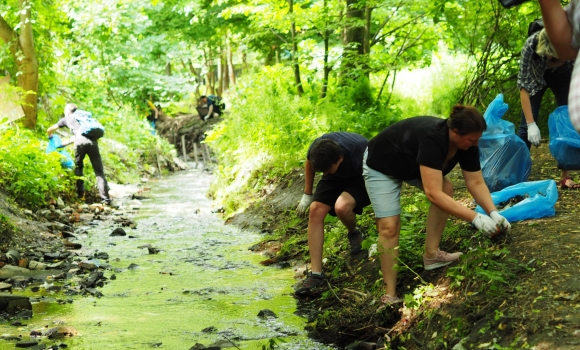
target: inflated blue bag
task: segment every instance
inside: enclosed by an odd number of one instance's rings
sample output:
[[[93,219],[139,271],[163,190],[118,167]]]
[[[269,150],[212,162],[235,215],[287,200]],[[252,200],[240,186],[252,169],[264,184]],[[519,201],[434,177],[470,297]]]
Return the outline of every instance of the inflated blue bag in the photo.
[[[510,222],[514,222],[529,219],[536,219],[555,215],[555,207],[558,197],[558,190],[555,180],[542,180],[538,181],[524,182],[519,184],[507,187],[500,191],[491,194],[493,202],[496,206],[517,196],[522,196],[526,198],[506,209],[498,209],[499,213],[503,216]],[[485,214],[485,211],[478,205],[474,211]]]
[[[553,111],[549,117],[548,124],[550,136],[549,148],[552,155],[557,162],[560,169],[565,170],[580,170],[580,135],[573,127],[570,121],[568,111],[568,106],[560,106]]]
[[[515,134],[515,128],[513,123],[501,119],[509,107],[503,100],[503,94],[498,94],[485,111],[484,118],[488,127],[479,140],[479,146],[480,162],[483,176],[486,184],[491,192],[499,191],[504,188],[527,180],[531,172],[532,163],[529,150],[523,140]]]
[[[61,155],[61,165],[65,168],[69,169],[73,169],[75,165],[73,160],[71,156],[67,151],[63,149],[63,145],[62,141],[58,135],[53,135],[49,137],[49,141],[47,146],[46,153],[50,153],[56,151]]]

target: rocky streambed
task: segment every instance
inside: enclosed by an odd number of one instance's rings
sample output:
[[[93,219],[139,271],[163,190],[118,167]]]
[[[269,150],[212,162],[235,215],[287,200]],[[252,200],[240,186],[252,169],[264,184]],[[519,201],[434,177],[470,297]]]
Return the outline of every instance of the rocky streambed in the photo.
[[[258,349],[276,343],[283,349],[329,349],[308,339],[304,331],[305,320],[295,314],[297,302],[292,298],[293,270],[261,266],[264,257],[248,249],[262,238],[259,234],[224,225],[219,213],[214,212],[211,201],[204,197],[212,177],[200,168],[190,170],[149,182],[150,189],[117,199],[118,209],[97,205],[66,206],[62,203],[55,203],[54,207],[31,214],[46,220],[47,238],[10,249],[0,270],[0,348],[26,347],[36,349],[60,348],[89,349],[115,348],[124,349],[161,348],[172,349],[216,349],[223,348]]]

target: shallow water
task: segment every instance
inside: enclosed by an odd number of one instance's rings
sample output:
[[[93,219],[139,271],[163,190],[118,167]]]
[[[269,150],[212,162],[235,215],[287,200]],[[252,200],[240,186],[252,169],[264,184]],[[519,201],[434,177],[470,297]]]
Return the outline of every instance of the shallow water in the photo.
[[[34,317],[23,327],[0,326],[1,333],[22,334],[26,339],[31,330],[53,325],[57,321],[76,328],[80,335],[60,341],[42,340],[47,344],[67,343],[71,349],[142,349],[147,348],[188,349],[197,343],[207,346],[214,344],[235,349],[260,349],[273,338],[281,339],[280,349],[332,349],[308,339],[304,331],[305,319],[295,315],[296,301],[292,298],[293,270],[260,266],[258,262],[265,258],[247,249],[262,238],[259,234],[224,225],[220,216],[211,212],[211,201],[204,196],[212,178],[201,170],[191,170],[150,182],[151,199],[143,200],[140,210],[136,210],[133,219],[137,224],[136,230],[127,229],[127,234],[137,238],[108,236],[116,225],[103,225],[89,228],[87,234],[77,236],[86,252],[104,251],[110,255],[109,263],[122,272],[106,271],[105,278],[115,274],[117,279],[99,289],[105,296],[101,298],[75,296],[72,304],[59,305],[53,302],[34,304]],[[278,317],[265,320],[257,316],[262,309],[272,310]],[[149,255],[147,249],[136,248],[147,243],[162,250],[159,254]],[[0,348],[13,348],[13,343],[0,340]],[[54,294],[55,298],[68,299],[72,297]],[[131,264],[140,265],[135,269],[126,269]]]

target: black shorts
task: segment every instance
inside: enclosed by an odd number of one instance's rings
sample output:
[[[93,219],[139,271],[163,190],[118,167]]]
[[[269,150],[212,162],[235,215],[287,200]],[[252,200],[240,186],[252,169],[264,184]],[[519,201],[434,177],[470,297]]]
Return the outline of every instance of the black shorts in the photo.
[[[361,176],[352,178],[340,178],[333,176],[323,176],[321,180],[318,183],[314,195],[314,201],[316,201],[327,205],[331,207],[329,214],[336,217],[336,213],[334,209],[335,204],[338,198],[343,192],[347,192],[355,199],[356,205],[353,211],[357,214],[362,214],[362,209],[370,204],[370,200],[366,190],[364,179],[362,175]]]

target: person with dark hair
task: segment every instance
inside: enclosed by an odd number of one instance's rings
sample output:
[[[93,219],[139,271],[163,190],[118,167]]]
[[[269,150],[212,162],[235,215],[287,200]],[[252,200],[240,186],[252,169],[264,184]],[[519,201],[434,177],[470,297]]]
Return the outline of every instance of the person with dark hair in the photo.
[[[518,134],[530,149],[531,145],[539,146],[541,138],[540,131],[537,124],[540,108],[543,96],[548,88],[552,90],[558,106],[567,105],[573,66],[572,62],[558,59],[558,54],[549,39],[545,28],[529,36],[521,52],[520,69],[517,82],[520,90],[520,96],[522,109],[521,122],[518,130]],[[560,186],[564,189],[580,189],[580,184],[574,182],[569,175],[569,171],[559,166],[561,173]]]
[[[354,133],[344,132],[335,132],[322,135],[312,143],[307,153],[307,159],[305,165],[305,180],[304,193],[296,211],[299,216],[303,217],[309,209],[308,234],[308,240],[311,262],[310,272],[295,293],[299,296],[309,295],[313,289],[321,286],[324,282],[322,259],[324,236],[324,220],[327,214],[338,217],[347,229],[347,237],[349,241],[351,255],[355,255],[362,251],[361,244],[363,240],[363,235],[356,225],[356,214],[361,214],[364,207],[370,204],[370,200],[366,191],[362,174],[362,159],[368,140],[362,136]],[[316,172],[324,173],[313,194],[314,177]]]
[[[81,133],[81,127],[79,123],[75,118],[74,113],[77,109],[76,104],[71,103],[67,103],[64,110],[64,117],[47,129],[47,133],[50,137],[58,128],[67,127],[74,133],[75,161],[75,174],[78,178],[76,181],[77,193],[79,198],[84,198],[85,193],[83,176],[84,158],[88,155],[97,179],[97,184],[102,203],[109,205],[113,204],[108,193],[109,189],[105,174],[97,140],[86,136]]]
[[[490,236],[502,231],[507,232],[510,228],[510,224],[496,209],[482,175],[479,160],[478,142],[487,126],[482,114],[472,106],[455,105],[448,119],[426,116],[415,117],[396,122],[382,131],[368,142],[368,148],[363,157],[363,174],[366,186],[375,214],[377,228],[379,235],[378,242],[385,293],[381,298],[380,310],[389,305],[400,301],[396,294],[397,271],[395,266],[399,255],[400,213],[400,193],[403,182],[422,190],[431,204],[427,214],[425,250],[423,260],[425,270],[431,270],[445,266],[457,260],[462,252],[448,253],[439,249],[441,238],[449,215],[471,222],[477,229]],[[477,213],[453,199],[453,185],[446,176],[458,163],[461,168],[467,189],[489,216]]]
[[[198,107],[197,109],[201,120],[206,121],[209,119],[220,116],[223,112],[222,110],[225,106],[221,97],[212,95],[206,96],[202,95],[199,100]],[[207,112],[204,112],[207,108]]]

